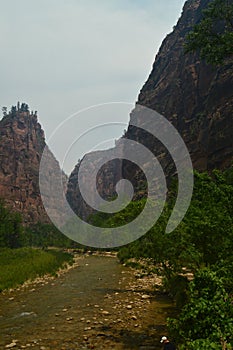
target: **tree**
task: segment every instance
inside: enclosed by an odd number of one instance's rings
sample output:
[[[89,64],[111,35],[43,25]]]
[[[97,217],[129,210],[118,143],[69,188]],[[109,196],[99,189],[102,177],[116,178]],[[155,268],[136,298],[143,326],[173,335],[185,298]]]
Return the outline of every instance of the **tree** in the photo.
[[[2,107],[3,116],[6,116],[7,114],[7,107],[3,106],[5,107]]]
[[[16,116],[16,112],[17,112],[16,106],[12,106],[11,109],[11,114],[12,116]]]
[[[19,248],[22,244],[22,237],[23,233],[22,220],[21,216],[19,213],[13,212],[5,206],[4,202],[0,199],[0,247]]]
[[[29,111],[29,107],[28,104],[24,103],[22,103],[20,108],[20,112],[28,112]]]
[[[192,201],[184,221],[186,228],[186,232],[190,235],[189,245],[192,244],[201,255],[201,262],[206,266],[210,266],[216,263],[222,259],[226,259],[231,253],[231,242],[233,238],[232,222],[233,212],[232,204],[233,188],[232,183],[227,183],[226,176],[225,174],[218,171],[214,171],[211,178],[207,173],[198,174],[200,173],[195,172],[194,191]]]
[[[212,0],[203,12],[203,17],[199,23],[195,25],[192,31],[186,36],[185,52],[199,52],[201,58],[206,60],[206,62],[215,65],[223,63],[224,60],[233,56],[233,0]]]

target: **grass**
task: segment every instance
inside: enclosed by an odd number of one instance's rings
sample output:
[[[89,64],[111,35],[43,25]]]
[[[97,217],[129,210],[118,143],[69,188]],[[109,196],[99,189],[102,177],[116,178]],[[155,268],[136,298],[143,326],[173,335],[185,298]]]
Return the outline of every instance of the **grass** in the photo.
[[[0,250],[0,292],[6,289],[13,288],[23,283],[27,280],[32,280],[43,275],[48,274],[55,275],[59,268],[66,264],[72,264],[73,260],[72,255],[67,253],[55,250],[51,250],[45,251],[39,249],[27,248],[11,249],[5,248]]]

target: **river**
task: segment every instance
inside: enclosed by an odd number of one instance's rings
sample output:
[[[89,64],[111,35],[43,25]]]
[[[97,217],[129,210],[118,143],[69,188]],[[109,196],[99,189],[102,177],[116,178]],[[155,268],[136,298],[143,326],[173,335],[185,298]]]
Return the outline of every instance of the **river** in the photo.
[[[35,287],[30,286],[8,293],[0,294],[0,349],[30,349],[47,350],[51,349],[60,350],[103,349],[109,350],[136,349],[146,350],[161,349],[159,341],[161,336],[166,334],[165,319],[174,312],[174,307],[167,297],[160,295],[155,295],[137,283],[133,270],[122,266],[115,257],[87,256],[78,260],[78,266],[57,278],[40,284]]]

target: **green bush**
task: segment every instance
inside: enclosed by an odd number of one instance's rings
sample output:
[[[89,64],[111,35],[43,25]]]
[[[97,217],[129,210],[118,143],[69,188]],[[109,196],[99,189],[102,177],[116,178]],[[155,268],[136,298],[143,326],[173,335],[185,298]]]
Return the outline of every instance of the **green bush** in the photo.
[[[233,336],[232,332],[233,328],[233,306],[232,299],[225,289],[223,283],[222,279],[218,277],[216,273],[209,269],[204,268],[198,271],[195,276],[194,280],[190,284],[190,291],[189,300],[181,311],[178,319],[169,319],[169,325],[170,333],[183,345],[183,349],[194,349],[194,347],[201,349],[207,349],[208,345],[209,345],[211,349],[231,349],[233,344]]]

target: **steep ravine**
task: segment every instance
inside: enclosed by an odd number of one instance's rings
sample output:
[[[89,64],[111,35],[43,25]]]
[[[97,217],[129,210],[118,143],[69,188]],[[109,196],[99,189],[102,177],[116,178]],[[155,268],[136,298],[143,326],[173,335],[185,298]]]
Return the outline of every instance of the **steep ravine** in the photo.
[[[160,113],[176,127],[186,144],[191,156],[194,168],[200,171],[210,171],[215,168],[220,169],[225,169],[232,163],[233,155],[232,139],[233,129],[232,113],[233,109],[233,71],[232,60],[219,67],[213,67],[200,60],[198,56],[193,54],[185,55],[183,47],[186,35],[200,19],[202,11],[211,0],[187,0],[184,6],[182,14],[173,31],[164,40],[155,58],[151,73],[140,91],[137,103]],[[29,111],[25,103],[14,108],[0,121],[0,195],[13,209],[22,213],[25,224],[39,222],[50,222],[41,201],[39,187],[39,166],[42,153],[46,144],[43,131],[38,121],[37,114]],[[145,195],[145,191],[141,189],[144,179],[142,174],[131,162],[117,160],[106,163],[99,171],[96,182],[100,194],[105,200],[115,195],[115,185],[122,177],[130,180],[135,189],[135,197],[140,198]],[[166,150],[158,141],[143,131],[143,125],[148,121],[141,118],[141,129],[129,126],[123,138],[135,140],[144,145],[154,153],[159,160],[167,177],[174,174],[176,170]],[[67,194],[68,201],[76,213],[85,218],[94,211],[82,200],[77,180],[79,165],[77,163],[69,179]],[[49,156],[53,159],[54,169],[47,169],[46,177],[52,179],[53,170],[59,168],[59,164],[50,151]],[[96,157],[102,159],[112,150],[95,152]],[[91,161],[88,173],[92,171],[96,161]],[[137,117],[134,109],[130,116],[130,121]],[[57,200],[55,190],[54,192],[54,204]],[[93,153],[84,157],[93,158]],[[62,213],[57,213],[58,217],[62,219]],[[118,141],[116,148],[122,147]],[[125,150],[121,150],[123,160]]]

